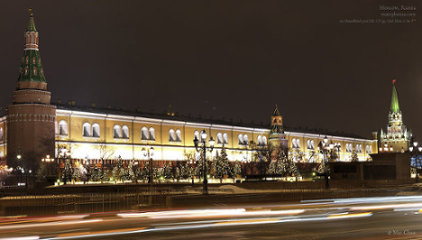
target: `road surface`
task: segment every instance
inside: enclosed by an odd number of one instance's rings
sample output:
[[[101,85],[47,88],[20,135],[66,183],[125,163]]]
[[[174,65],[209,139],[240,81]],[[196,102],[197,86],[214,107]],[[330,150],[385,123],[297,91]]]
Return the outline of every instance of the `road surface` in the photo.
[[[168,209],[145,211],[132,211],[34,217],[17,216],[0,218],[0,239],[185,239],[333,239],[422,239],[422,196],[399,196],[397,197],[384,197],[341,199],[329,199],[297,202],[299,203],[256,205],[252,204],[227,207],[223,206],[216,206],[200,209]]]

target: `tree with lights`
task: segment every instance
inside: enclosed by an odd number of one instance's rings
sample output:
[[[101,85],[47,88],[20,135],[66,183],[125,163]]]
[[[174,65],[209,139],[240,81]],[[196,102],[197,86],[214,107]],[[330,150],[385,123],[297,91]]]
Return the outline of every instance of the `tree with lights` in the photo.
[[[219,155],[217,152],[217,155],[213,163],[214,175],[215,178],[219,178],[220,179],[220,183],[222,183],[222,180],[225,176],[232,177],[233,175],[232,169],[228,159],[228,157],[225,149],[223,145],[223,147]]]

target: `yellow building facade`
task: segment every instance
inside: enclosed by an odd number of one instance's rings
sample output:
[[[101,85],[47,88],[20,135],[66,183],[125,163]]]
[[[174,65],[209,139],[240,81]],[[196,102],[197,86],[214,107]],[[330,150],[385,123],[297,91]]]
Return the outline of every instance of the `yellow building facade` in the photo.
[[[214,156],[224,146],[226,148],[229,160],[234,161],[254,161],[257,150],[264,148],[268,143],[270,128],[260,128],[189,121],[185,121],[150,117],[102,113],[65,109],[58,107],[56,115],[56,154],[63,154],[63,150],[73,158],[82,159],[114,159],[121,158],[125,160],[148,160],[147,149],[154,148],[153,160],[182,161],[189,159],[189,155],[198,159],[199,155],[195,150],[193,139],[205,130],[208,136],[207,142],[212,136],[215,141],[215,150],[207,156]],[[377,152],[377,140],[321,134],[285,131],[289,152],[295,161],[304,162],[317,162],[321,160],[318,144],[326,138],[331,143],[335,145],[338,153],[338,161],[351,161],[354,154],[361,162],[370,159],[370,154]]]

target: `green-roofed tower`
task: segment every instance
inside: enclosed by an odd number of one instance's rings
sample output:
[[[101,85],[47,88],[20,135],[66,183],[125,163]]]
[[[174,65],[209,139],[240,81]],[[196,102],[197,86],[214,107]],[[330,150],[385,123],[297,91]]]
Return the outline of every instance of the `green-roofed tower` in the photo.
[[[30,13],[29,22],[25,34],[25,41],[24,56],[22,57],[21,64],[18,81],[21,82],[26,82],[30,81],[35,82],[46,82],[42,66],[41,59],[38,46],[39,42],[39,35],[36,29],[35,24],[34,17],[32,12],[30,9]]]
[[[35,26],[34,16],[30,9],[29,21],[25,34],[24,55],[22,58],[16,89],[13,93],[13,104],[9,105],[7,109],[7,157],[13,160],[19,155],[22,155],[22,160],[26,156],[33,154],[36,156],[46,156],[47,154],[52,156],[55,152],[55,125],[56,107],[50,104],[51,94],[47,89],[47,83],[45,79],[39,52],[39,36]]]
[[[402,120],[402,114],[400,110],[399,105],[398,95],[395,83],[396,83],[396,80],[393,80],[393,87],[392,91],[391,104],[389,113],[388,118],[387,132],[384,132],[381,128],[380,137],[380,151],[396,152],[400,152],[407,151],[409,146],[409,142],[411,135],[410,131],[408,131]]]

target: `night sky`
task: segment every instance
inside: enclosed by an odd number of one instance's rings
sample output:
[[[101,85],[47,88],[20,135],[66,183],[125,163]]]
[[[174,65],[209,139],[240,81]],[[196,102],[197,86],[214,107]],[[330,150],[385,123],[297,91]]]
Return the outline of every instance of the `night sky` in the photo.
[[[11,104],[12,92],[15,88],[24,42],[23,34],[28,21],[27,8],[33,7],[37,29],[40,33],[40,49],[46,78],[54,101],[67,102],[73,100],[79,105],[89,105],[123,107],[130,109],[140,108],[144,111],[164,112],[171,103],[175,112],[209,117],[259,122],[268,122],[275,104],[278,104],[287,125],[343,131],[369,137],[372,131],[386,127],[392,89],[391,79],[396,78],[401,110],[407,125],[422,142],[421,112],[422,100],[422,20],[417,14],[415,23],[346,23],[344,19],[380,19],[380,5],[412,5],[418,9],[412,13],[419,14],[417,1],[374,1],[370,0],[328,1],[269,1],[233,1],[229,0],[215,1],[106,0],[38,1],[0,0],[0,69],[2,85],[0,95],[0,106]]]

